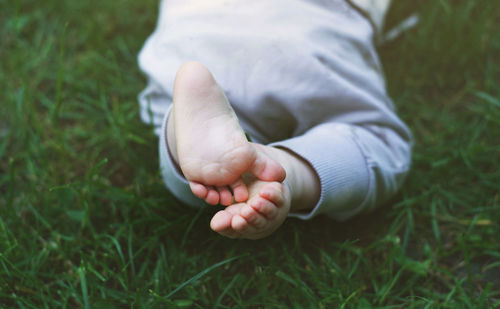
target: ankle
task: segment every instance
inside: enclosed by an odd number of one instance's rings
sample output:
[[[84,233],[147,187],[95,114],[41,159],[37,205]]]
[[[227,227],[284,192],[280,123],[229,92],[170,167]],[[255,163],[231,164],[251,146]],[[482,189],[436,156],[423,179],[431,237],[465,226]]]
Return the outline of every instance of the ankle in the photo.
[[[284,183],[285,187],[290,191],[291,201],[291,211],[304,211],[311,210],[316,204],[319,199],[320,193],[320,182],[316,173],[309,163],[297,155],[292,152],[282,148],[274,148],[276,151],[278,161],[282,164],[286,171],[286,177]]]

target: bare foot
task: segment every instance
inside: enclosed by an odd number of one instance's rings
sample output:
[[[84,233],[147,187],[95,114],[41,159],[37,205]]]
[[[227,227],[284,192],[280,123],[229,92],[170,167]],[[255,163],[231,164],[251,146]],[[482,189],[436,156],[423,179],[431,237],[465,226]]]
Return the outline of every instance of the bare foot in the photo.
[[[245,177],[250,196],[247,202],[234,204],[215,214],[211,221],[211,228],[215,231],[224,236],[232,238],[238,238],[257,239],[266,237],[276,230],[283,222],[290,211],[296,212],[309,211],[316,205],[320,196],[320,182],[316,173],[308,163],[298,156],[287,150],[258,144],[253,144],[257,149],[282,164],[286,171],[286,179],[282,182],[268,182],[259,180],[254,177]]]
[[[220,211],[212,218],[210,226],[213,230],[226,237],[233,238],[260,239],[268,236],[276,230],[283,222],[286,218],[289,212],[291,203],[291,195],[285,184],[277,182],[266,182],[252,177],[247,181],[250,197],[247,202],[234,204]]]
[[[247,200],[249,195],[248,190],[242,178],[242,174],[247,172],[264,181],[283,181],[285,177],[285,171],[282,166],[253,144],[248,142],[235,114],[223,92],[206,67],[199,63],[190,62],[183,65],[177,74],[174,88],[173,127],[169,121],[169,130],[168,142],[173,154],[186,178],[190,183],[190,188],[195,195],[210,204],[217,204],[230,205],[233,201],[233,194],[235,202],[242,202]],[[172,126],[175,134],[171,133]]]

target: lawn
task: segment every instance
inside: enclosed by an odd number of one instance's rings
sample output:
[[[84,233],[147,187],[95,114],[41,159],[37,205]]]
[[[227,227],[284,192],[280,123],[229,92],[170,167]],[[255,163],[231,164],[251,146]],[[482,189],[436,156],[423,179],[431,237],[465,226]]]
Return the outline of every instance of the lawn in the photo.
[[[158,170],[157,141],[150,128],[140,122],[136,97],[146,81],[137,68],[136,55],[156,24],[157,0],[75,1],[1,0],[0,5],[0,159],[0,308],[172,308],[179,307],[212,308],[371,308],[493,308],[500,306],[500,71],[499,0],[396,1],[389,15],[388,26],[394,26],[412,13],[419,13],[420,25],[379,48],[390,93],[401,116],[413,130],[415,141],[412,172],[400,194],[375,212],[340,224],[321,217],[307,222],[291,219],[271,237],[258,241],[228,240],[208,229],[215,207],[195,211],[175,201],[164,187]]]

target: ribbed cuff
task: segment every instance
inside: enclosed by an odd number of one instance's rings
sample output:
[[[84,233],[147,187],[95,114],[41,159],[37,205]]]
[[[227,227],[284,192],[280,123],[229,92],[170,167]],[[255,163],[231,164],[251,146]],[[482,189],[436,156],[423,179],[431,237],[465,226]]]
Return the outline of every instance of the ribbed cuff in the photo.
[[[311,164],[320,179],[321,191],[319,201],[309,213],[290,213],[289,216],[304,219],[309,219],[319,214],[326,214],[340,221],[345,220],[360,212],[364,200],[369,190],[370,176],[365,159],[358,146],[352,137],[351,129],[348,125],[339,123],[326,123],[309,130],[306,134],[283,141],[274,143],[269,146],[285,148],[298,155]]]

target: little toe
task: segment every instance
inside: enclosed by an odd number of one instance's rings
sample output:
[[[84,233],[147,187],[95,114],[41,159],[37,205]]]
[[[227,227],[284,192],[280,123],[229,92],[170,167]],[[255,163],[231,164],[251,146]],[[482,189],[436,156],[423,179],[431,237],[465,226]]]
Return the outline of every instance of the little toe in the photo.
[[[212,187],[210,187],[209,186],[207,195],[205,199],[205,202],[211,205],[217,205],[219,202],[219,195],[217,191]]]
[[[233,198],[231,193],[227,187],[217,187],[217,190],[219,194],[220,204],[227,206],[231,205],[232,201]]]
[[[237,180],[237,181],[230,185],[231,188],[233,192],[234,198],[236,202],[244,202],[248,199],[249,195],[249,193],[247,187],[242,178],[241,178]]]
[[[199,183],[195,182],[189,182],[189,185],[191,190],[194,195],[201,199],[205,199],[206,198],[208,193],[208,189],[203,185]]]
[[[265,198],[257,198],[253,200],[252,200],[250,204],[252,208],[253,209],[260,214],[266,218],[270,220],[274,219],[277,216],[278,212],[278,207],[273,203],[269,200]]]

